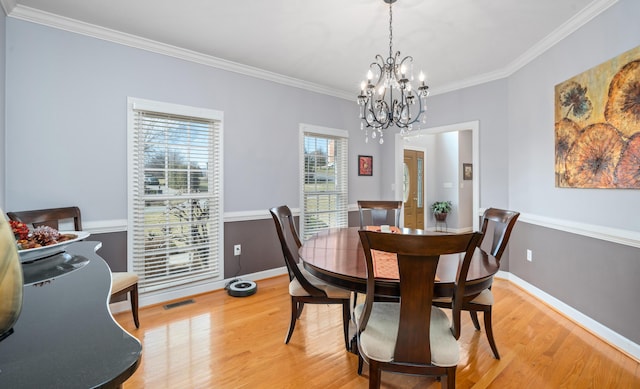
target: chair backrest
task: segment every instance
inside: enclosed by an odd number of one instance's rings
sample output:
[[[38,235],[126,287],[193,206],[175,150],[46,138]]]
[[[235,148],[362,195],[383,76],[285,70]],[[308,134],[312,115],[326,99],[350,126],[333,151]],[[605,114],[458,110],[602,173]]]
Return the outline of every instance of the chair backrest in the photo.
[[[402,207],[402,201],[390,201],[382,200],[378,201],[360,200],[358,203],[360,218],[360,228],[363,228],[368,225],[372,226],[387,225],[399,227],[400,212]]]
[[[80,209],[75,206],[70,207],[65,207],[45,209],[13,212],[6,212],[10,220],[19,221],[27,224],[31,224],[34,228],[40,226],[47,226],[59,230],[60,221],[73,220],[74,230],[78,231],[82,231],[82,226]]]
[[[270,211],[275,224],[276,230],[281,246],[286,266],[289,274],[290,280],[297,279],[300,284],[311,296],[326,297],[326,293],[320,289],[313,286],[304,276],[298,267],[299,261],[298,250],[302,245],[297,232],[292,214],[288,206],[285,205],[277,207],[271,208]]]
[[[397,254],[400,286],[400,318],[394,360],[399,362],[422,363],[431,363],[429,323],[431,319],[431,310],[436,272],[440,256],[447,254],[458,254],[463,257],[458,272],[455,293],[463,294],[468,270],[475,250],[481,240],[482,234],[478,232],[446,235],[424,235],[392,234],[361,230],[359,234],[365,254],[367,270],[367,294],[364,311],[359,320],[359,332],[365,329],[372,310],[375,285],[373,256],[371,250],[383,251]],[[459,335],[460,305],[451,312],[454,318],[451,332]],[[458,325],[457,330],[453,325]]]
[[[494,208],[489,208],[485,210],[482,219],[482,225],[481,230],[484,235],[484,240],[481,245],[483,247],[488,244],[487,239],[490,239],[490,249],[489,253],[499,261],[507,246],[512,230],[520,214],[519,212],[512,211]],[[487,232],[489,225],[494,232],[491,234],[487,234]]]

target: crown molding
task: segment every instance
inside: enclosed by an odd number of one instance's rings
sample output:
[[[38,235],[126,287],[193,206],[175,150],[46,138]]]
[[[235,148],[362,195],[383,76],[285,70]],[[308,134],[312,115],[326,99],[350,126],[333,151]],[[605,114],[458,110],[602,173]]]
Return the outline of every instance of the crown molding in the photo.
[[[17,4],[15,0],[0,0],[0,3],[8,16],[14,18],[64,30],[176,58],[281,84],[352,101],[354,100],[353,93],[328,87],[242,64],[207,55],[110,29],[105,28]],[[431,96],[441,94],[505,78],[511,75],[532,61],[569,35],[618,2],[618,0],[594,0],[591,4],[574,16],[505,67],[501,69],[474,77],[450,83],[431,89]]]
[[[511,75],[541,55],[555,45],[586,24],[600,14],[618,2],[618,0],[595,0],[581,11],[548,35],[507,66],[507,74]]]
[[[449,92],[497,80],[508,77],[541,55],[555,45],[586,24],[600,14],[618,2],[618,0],[595,0],[571,18],[529,49],[523,54],[505,67],[496,71],[452,83],[447,84],[437,88],[432,88],[430,94],[435,95]]]
[[[133,35],[91,24],[17,4],[7,15],[13,18],[31,22],[95,38],[184,60],[277,83],[331,96],[350,100],[354,100],[353,93],[335,89],[250,66],[207,55]],[[15,0],[0,0],[4,2],[15,2]]]

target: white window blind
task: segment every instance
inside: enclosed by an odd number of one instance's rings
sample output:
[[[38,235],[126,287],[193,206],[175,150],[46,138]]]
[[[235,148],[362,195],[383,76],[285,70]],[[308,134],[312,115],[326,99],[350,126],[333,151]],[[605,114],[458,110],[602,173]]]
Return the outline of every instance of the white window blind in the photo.
[[[130,99],[129,179],[130,189],[128,247],[133,269],[139,276],[139,290],[143,293],[199,282],[222,278],[223,272],[222,135],[222,113],[169,104]]]
[[[306,239],[319,230],[331,227],[347,227],[348,220],[348,133],[344,131],[306,125],[301,125],[301,197],[302,211],[300,227],[302,238]]]

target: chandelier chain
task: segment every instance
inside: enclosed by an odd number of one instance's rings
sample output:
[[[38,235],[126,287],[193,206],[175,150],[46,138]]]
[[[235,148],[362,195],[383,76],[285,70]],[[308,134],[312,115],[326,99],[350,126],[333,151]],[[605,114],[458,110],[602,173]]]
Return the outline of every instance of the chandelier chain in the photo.
[[[393,36],[392,25],[392,4],[390,1],[389,6],[389,57],[392,57],[393,52],[392,47]]]

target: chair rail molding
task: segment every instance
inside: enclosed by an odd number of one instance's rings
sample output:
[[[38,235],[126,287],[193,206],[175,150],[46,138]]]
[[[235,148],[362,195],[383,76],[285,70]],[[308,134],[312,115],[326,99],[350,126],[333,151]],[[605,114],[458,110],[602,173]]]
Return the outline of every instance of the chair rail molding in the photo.
[[[530,224],[562,231],[611,242],[638,248],[640,248],[640,232],[609,227],[605,226],[582,223],[573,221],[553,218],[532,214],[522,213],[518,221]]]

